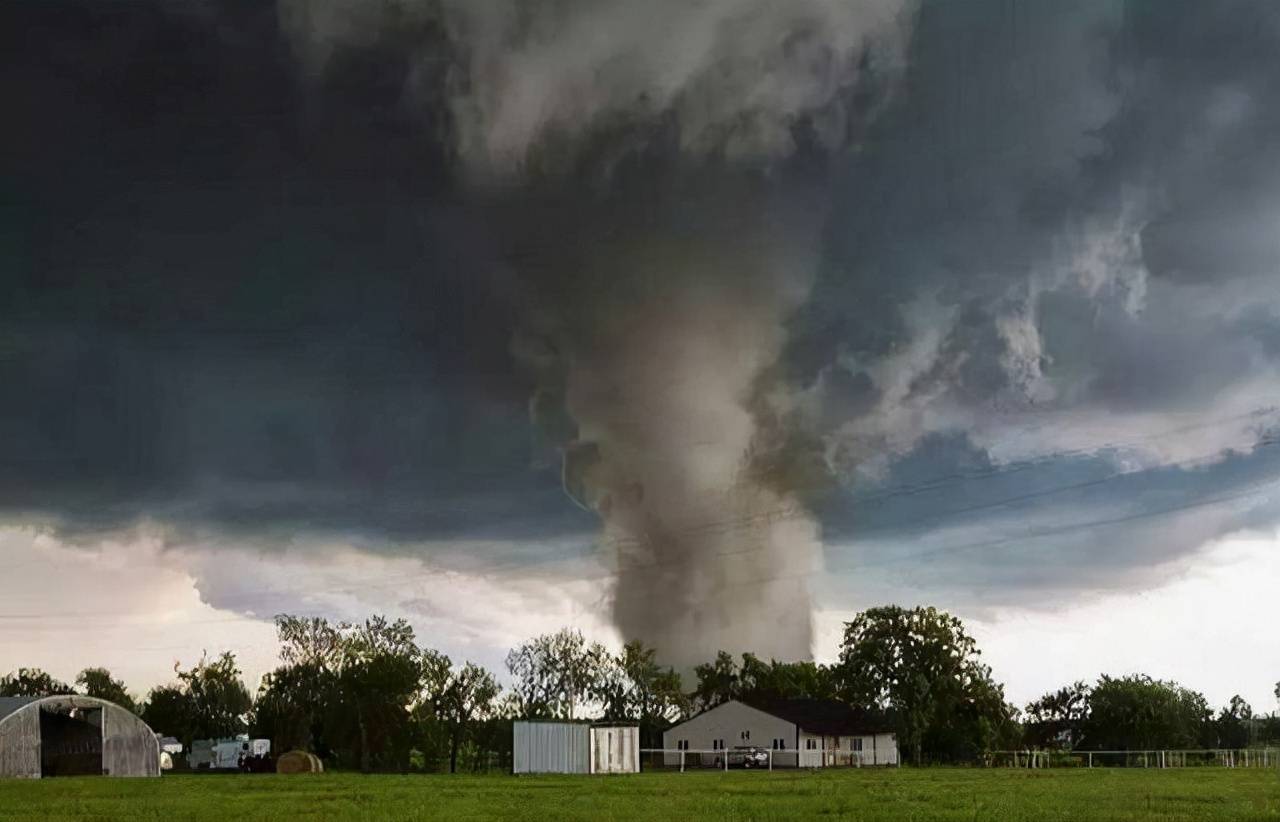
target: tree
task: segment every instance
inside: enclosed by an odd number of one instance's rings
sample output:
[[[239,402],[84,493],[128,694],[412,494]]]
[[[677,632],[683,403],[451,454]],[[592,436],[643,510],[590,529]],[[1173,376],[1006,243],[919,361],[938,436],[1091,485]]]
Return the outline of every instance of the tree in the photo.
[[[18,668],[17,671],[0,679],[0,696],[9,697],[42,697],[63,694],[74,693],[74,689],[69,685],[54,678],[46,672],[38,668]]]
[[[752,654],[744,653],[738,677],[739,698],[749,702],[765,704],[772,701],[790,699],[835,699],[835,679],[831,668],[808,661],[790,663],[773,660],[766,664]]]
[[[863,709],[885,711],[895,717],[900,745],[919,763],[927,750],[932,757],[945,760],[969,759],[1007,738],[1013,731],[1014,708],[1005,704],[1002,687],[992,680],[990,669],[979,661],[980,650],[959,619],[933,608],[903,609],[895,605],[867,610],[846,625],[837,678],[839,690],[846,702]]]
[[[326,731],[335,725],[334,712],[340,710],[337,675],[341,662],[343,638],[342,631],[350,628],[345,624],[333,625],[321,618],[307,618],[281,614],[276,617],[277,634],[281,644],[280,655],[282,665],[266,676],[260,686],[255,712],[255,725],[274,739],[278,736],[289,741],[289,746],[305,749],[328,759],[333,753]],[[283,749],[286,742],[280,741],[276,744]]]
[[[617,661],[629,688],[631,707],[628,718],[633,718],[642,724],[666,724],[690,713],[690,703],[683,691],[679,674],[672,667],[662,668],[656,661],[656,649],[646,648],[638,640],[625,645]]]
[[[336,678],[342,704],[347,707],[354,722],[354,742],[359,754],[360,769],[370,773],[374,768],[404,770],[408,768],[410,734],[409,709],[419,690],[421,656],[412,627],[403,618],[390,623],[384,616],[374,616],[358,626],[339,625],[340,644],[337,659]]]
[[[488,719],[493,712],[495,700],[499,694],[500,688],[491,674],[480,666],[467,662],[462,668],[453,673],[443,693],[439,705],[439,714],[448,728],[449,740],[449,761],[450,773],[456,773],[460,746],[469,738],[475,721]]]
[[[734,699],[762,704],[785,699],[834,699],[837,695],[833,668],[806,661],[788,663],[772,659],[767,663],[750,653],[742,654],[740,666],[728,653],[720,651],[714,661],[697,666],[694,671],[699,680],[692,698],[704,710]]]
[[[423,648],[421,657],[420,692],[411,713],[412,731],[415,745],[424,757],[424,767],[431,770],[438,768],[440,762],[447,761],[450,743],[450,729],[443,715],[446,695],[452,680],[453,666],[448,656],[431,649]]]
[[[1040,748],[1075,748],[1081,744],[1088,715],[1089,686],[1081,680],[1046,695],[1026,706],[1028,742]]]
[[[739,674],[734,658],[726,651],[719,651],[714,661],[695,666],[697,685],[693,694],[693,699],[699,710],[705,710],[740,697]]]
[[[1215,722],[1218,747],[1229,748],[1245,748],[1250,744],[1250,733],[1253,717],[1253,709],[1240,695],[1234,695],[1227,706],[1223,707]]]
[[[1171,682],[1160,681],[1144,675],[1137,675],[1115,678],[1104,675],[1092,689],[1089,699],[1089,714],[1085,728],[1085,746],[1097,750],[1144,750],[1164,748],[1189,748],[1213,744],[1207,735],[1212,733],[1211,714],[1204,696]]]
[[[138,705],[128,692],[122,681],[113,679],[110,673],[106,668],[87,668],[81,671],[77,678],[76,683],[85,695],[106,700],[121,706],[134,713],[138,713]]]
[[[513,688],[524,716],[573,719],[577,710],[591,695],[609,655],[606,649],[598,643],[587,644],[581,632],[565,628],[556,633],[539,636],[512,650],[507,656],[506,665],[515,682]]]
[[[192,741],[197,736],[193,731],[193,714],[187,693],[179,685],[169,685],[152,688],[140,714],[143,720],[157,733],[173,736],[179,740],[189,749]]]
[[[263,676],[255,699],[249,731],[256,737],[270,738],[275,749],[281,752],[298,749],[327,754],[323,746],[323,714],[328,694],[310,688],[311,682],[305,667],[288,665],[279,667]]]
[[[603,654],[592,695],[602,708],[602,719],[636,721],[640,727],[642,746],[661,745],[659,734],[676,718],[690,713],[690,700],[683,692],[679,674],[670,668],[664,668],[657,663],[655,649],[645,647],[639,640],[626,643],[619,655]]]
[[[233,736],[247,730],[252,700],[247,688],[241,679],[235,656],[232,652],[225,652],[211,661],[206,655],[191,669],[184,671],[174,667],[186,697],[189,714],[189,732],[193,738],[216,738]]]

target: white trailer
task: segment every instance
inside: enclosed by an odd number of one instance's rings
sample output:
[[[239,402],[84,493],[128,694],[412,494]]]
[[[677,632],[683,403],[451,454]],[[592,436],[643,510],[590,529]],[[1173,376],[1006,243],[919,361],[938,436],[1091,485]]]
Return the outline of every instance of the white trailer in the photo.
[[[271,743],[269,739],[250,739],[246,733],[233,738],[194,740],[188,759],[189,767],[194,770],[252,770],[254,764],[269,760]]]

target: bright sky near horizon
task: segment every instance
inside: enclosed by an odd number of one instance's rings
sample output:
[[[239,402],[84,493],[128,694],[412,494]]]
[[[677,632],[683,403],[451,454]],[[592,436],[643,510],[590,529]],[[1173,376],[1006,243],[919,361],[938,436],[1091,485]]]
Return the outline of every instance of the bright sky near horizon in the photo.
[[[332,546],[321,563],[291,555],[224,558],[209,563],[197,553],[144,540],[92,549],[65,545],[49,536],[13,527],[0,530],[0,600],[6,607],[0,622],[0,669],[37,665],[68,681],[83,667],[103,665],[124,679],[134,694],[173,680],[173,664],[190,665],[202,652],[235,651],[251,688],[276,662],[276,641],[270,617],[275,608],[349,618],[382,612],[411,619],[422,643],[485,664],[505,679],[502,660],[508,647],[538,632],[578,625],[589,637],[617,645],[617,635],[601,602],[591,600],[598,583],[563,582],[521,586],[489,577],[432,572],[415,559],[388,560]],[[1059,609],[1003,608],[961,613],[1010,700],[1019,705],[1077,679],[1092,681],[1100,674],[1142,673],[1179,682],[1204,693],[1216,707],[1238,692],[1258,711],[1275,711],[1276,662],[1280,656],[1275,585],[1280,576],[1280,534],[1227,537],[1207,551],[1200,562],[1152,589],[1093,597]],[[855,611],[821,607],[815,614],[817,659],[830,663],[837,655],[843,623]],[[215,607],[202,599],[195,574],[209,576],[212,602],[236,603],[236,609]],[[234,569],[218,573],[210,564]]]

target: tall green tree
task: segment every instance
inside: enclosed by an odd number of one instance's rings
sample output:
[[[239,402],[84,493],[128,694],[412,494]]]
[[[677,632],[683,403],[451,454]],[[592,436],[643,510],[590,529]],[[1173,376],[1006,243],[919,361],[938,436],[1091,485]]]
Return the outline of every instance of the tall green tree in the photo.
[[[839,691],[847,703],[867,709],[885,711],[895,717],[900,745],[916,762],[921,762],[927,752],[932,759],[947,761],[968,760],[998,745],[1014,731],[1013,717],[1017,710],[1005,703],[1001,686],[992,680],[990,668],[980,662],[980,651],[960,619],[933,608],[904,609],[893,605],[864,611],[846,625],[837,676]]]
[[[1081,680],[1043,696],[1026,706],[1027,742],[1039,748],[1064,748],[1071,749],[1079,746],[1082,742],[1089,711],[1089,686]]]
[[[574,718],[596,689],[596,681],[608,663],[608,650],[598,643],[587,643],[581,632],[567,628],[553,634],[541,635],[513,649],[507,656],[506,665],[514,681],[513,691],[519,701],[523,716],[534,718]]]
[[[177,738],[189,750],[192,742],[197,736],[194,730],[194,719],[191,703],[187,693],[180,685],[173,684],[155,687],[151,690],[141,710],[141,717],[155,732]]]
[[[752,653],[742,653],[740,665],[729,653],[721,651],[713,661],[695,667],[697,682],[692,698],[699,708],[703,710],[733,699],[762,703],[785,699],[832,699],[837,697],[836,677],[832,668],[809,661],[787,662],[772,660],[765,662]]]
[[[1251,744],[1251,730],[1254,716],[1252,708],[1240,695],[1234,695],[1228,705],[1222,708],[1214,723],[1217,739],[1217,746],[1224,748],[1245,748]]]
[[[690,712],[690,700],[683,692],[680,676],[675,670],[658,665],[655,651],[637,640],[626,644],[618,655],[605,654],[592,691],[595,701],[600,705],[602,719],[614,721],[635,721],[640,727],[642,747],[660,745],[660,734],[673,720]]]
[[[741,695],[739,671],[733,656],[725,651],[719,651],[713,661],[697,665],[694,671],[697,681],[692,697],[698,710],[706,710],[734,699],[738,699]]]
[[[750,653],[744,653],[738,677],[740,698],[749,702],[766,703],[776,700],[791,699],[831,699],[836,697],[835,676],[830,668],[810,661],[786,662],[775,660],[766,663]]]
[[[69,685],[56,679],[46,672],[38,668],[18,668],[15,672],[0,678],[0,696],[9,697],[40,697],[73,693],[74,689]]]
[[[307,750],[327,759],[333,755],[332,743],[326,732],[334,727],[340,699],[337,674],[342,662],[343,632],[351,627],[345,623],[333,624],[322,618],[310,618],[281,614],[275,619],[280,648],[281,665],[265,677],[260,687],[255,712],[255,723],[262,733],[269,733],[273,739],[283,738],[277,745],[282,749],[295,747]]]
[[[471,740],[477,725],[489,719],[496,711],[495,701],[501,689],[492,675],[485,669],[468,661],[450,677],[439,702],[439,715],[448,729],[450,773],[457,773],[459,751],[463,744]]]
[[[77,677],[76,683],[85,695],[106,700],[121,706],[134,713],[138,713],[138,704],[128,692],[123,681],[114,679],[107,669],[100,667],[83,669]]]
[[[1211,712],[1203,695],[1185,688],[1175,683],[1158,680],[1145,675],[1137,675],[1115,678],[1104,675],[1092,689],[1089,698],[1089,714],[1084,732],[1085,746],[1096,750],[1145,750],[1167,748],[1192,748],[1214,744]]]
[[[249,731],[253,736],[271,739],[274,748],[280,752],[298,749],[305,750],[327,757],[330,751],[324,746],[324,711],[331,692],[313,689],[314,680],[303,666],[282,665],[262,677],[254,703]]]
[[[411,720],[414,746],[424,756],[424,766],[429,770],[436,770],[442,761],[447,764],[450,744],[450,728],[444,715],[444,705],[453,674],[453,664],[448,656],[432,649],[422,648],[419,694],[411,711]]]
[[[405,620],[388,621],[384,616],[374,616],[357,626],[341,626],[336,675],[342,705],[346,708],[361,770],[408,770],[411,738],[410,709],[418,693],[421,671],[421,651],[417,645],[413,629]]]
[[[189,731],[194,738],[214,738],[229,737],[246,731],[253,700],[242,679],[234,653],[225,652],[211,660],[205,654],[196,665],[186,671],[175,668],[181,687],[187,698],[190,721]]]

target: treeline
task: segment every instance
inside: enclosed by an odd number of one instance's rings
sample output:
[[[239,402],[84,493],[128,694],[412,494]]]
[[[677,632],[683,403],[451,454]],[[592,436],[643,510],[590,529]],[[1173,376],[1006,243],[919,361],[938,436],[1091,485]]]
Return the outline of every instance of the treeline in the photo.
[[[1214,714],[1202,694],[1145,676],[1103,677],[1094,685],[1075,683],[1021,708],[1009,703],[960,619],[932,608],[905,609],[891,606],[867,610],[846,624],[838,663],[764,661],[749,653],[736,657],[723,653],[694,669],[692,687],[687,690],[678,672],[659,663],[654,651],[635,641],[615,652],[568,629],[531,639],[507,654],[508,688],[482,667],[421,646],[407,621],[373,617],[359,625],[283,615],[276,619],[281,664],[263,677],[255,695],[245,686],[234,654],[203,658],[189,669],[175,668],[175,682],[152,689],[140,705],[104,668],[86,668],[71,685],[35,669],[21,669],[0,680],[0,695],[41,695],[76,692],[111,700],[138,712],[154,729],[184,742],[246,732],[271,739],[276,752],[299,748],[316,753],[332,766],[370,771],[474,771],[510,761],[511,723],[516,718],[598,719],[638,723],[643,747],[660,747],[662,731],[692,714],[732,699],[758,703],[794,698],[835,699],[892,724],[907,762],[976,762],[988,751],[1027,748],[1118,750],[1239,747],[1280,742],[1280,716],[1257,716],[1239,696]]]
[[[1116,678],[1103,675],[1094,686],[1078,681],[1027,705],[1024,722],[1026,743],[1036,748],[1083,750],[1236,749],[1280,742],[1280,714],[1255,715],[1251,706],[1238,694],[1215,714],[1203,695],[1172,682],[1136,675]],[[1280,683],[1276,684],[1276,697],[1280,701]]]

